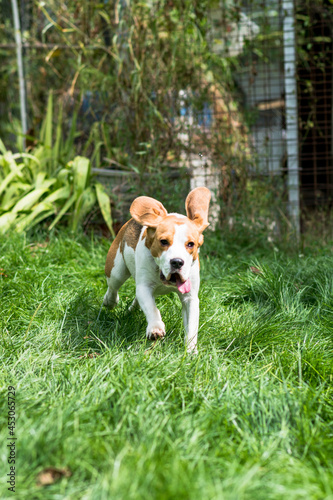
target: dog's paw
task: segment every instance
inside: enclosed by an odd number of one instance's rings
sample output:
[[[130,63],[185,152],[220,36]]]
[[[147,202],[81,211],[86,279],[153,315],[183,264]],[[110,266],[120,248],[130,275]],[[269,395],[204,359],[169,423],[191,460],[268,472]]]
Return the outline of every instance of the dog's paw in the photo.
[[[153,340],[157,340],[158,338],[162,338],[165,336],[165,332],[163,329],[155,328],[150,331],[146,333],[148,339]]]
[[[165,326],[163,322],[162,321],[152,325],[148,325],[146,332],[147,339],[156,340],[159,338],[163,338],[165,335]]]
[[[198,354],[198,351],[196,342],[192,341],[190,341],[186,346],[187,354],[194,355]]]
[[[103,301],[103,305],[108,308],[111,309],[115,308],[119,301],[119,297],[117,293],[116,295],[111,294],[107,291],[104,297]]]

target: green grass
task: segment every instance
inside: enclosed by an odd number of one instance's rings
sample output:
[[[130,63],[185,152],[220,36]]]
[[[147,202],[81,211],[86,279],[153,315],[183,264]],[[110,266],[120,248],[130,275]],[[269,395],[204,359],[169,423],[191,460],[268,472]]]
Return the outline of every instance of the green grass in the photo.
[[[119,307],[113,311],[103,309],[97,320],[106,286],[103,271],[108,241],[60,233],[41,246],[43,235],[5,237],[0,242],[0,266],[7,277],[1,277],[1,399],[0,498],[39,499],[209,499],[233,500],[250,499],[333,499],[333,258],[330,245],[323,246],[317,251],[303,251],[304,256],[271,248],[255,237],[242,242],[207,236],[201,255],[201,307],[198,356],[187,356],[184,352],[179,300],[172,295],[157,299],[167,330],[166,339],[155,345],[145,339],[145,320],[141,311],[127,312],[134,295],[134,283],[129,280],[121,290]],[[10,384],[16,388],[16,494],[7,491],[5,475],[9,472],[7,440],[7,388]],[[36,486],[38,472],[49,466],[70,468],[71,474],[48,486]]]

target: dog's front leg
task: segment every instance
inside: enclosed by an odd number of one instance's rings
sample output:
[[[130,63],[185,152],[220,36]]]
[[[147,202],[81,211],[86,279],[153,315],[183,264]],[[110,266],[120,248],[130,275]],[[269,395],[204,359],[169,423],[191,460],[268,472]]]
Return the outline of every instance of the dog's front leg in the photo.
[[[145,284],[141,284],[136,286],[136,297],[140,306],[146,317],[148,325],[147,324],[146,335],[148,339],[152,339],[154,340],[160,337],[165,337],[165,326],[163,322],[159,311],[156,306],[155,300],[152,293],[152,289],[149,285]]]
[[[187,297],[181,296],[183,321],[186,333],[185,338],[185,344],[188,352],[197,353],[197,341],[199,322],[199,299],[197,295],[190,296],[192,297]]]

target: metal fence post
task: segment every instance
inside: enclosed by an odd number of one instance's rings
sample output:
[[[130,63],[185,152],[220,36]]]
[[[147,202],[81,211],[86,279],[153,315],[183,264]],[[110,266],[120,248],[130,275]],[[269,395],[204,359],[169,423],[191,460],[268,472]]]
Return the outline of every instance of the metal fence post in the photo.
[[[14,24],[15,36],[17,59],[18,72],[19,82],[20,106],[21,121],[22,133],[23,134],[22,143],[23,149],[25,149],[25,136],[27,132],[27,123],[26,102],[25,87],[24,74],[22,52],[22,42],[18,9],[17,0],[12,0],[13,20]]]
[[[300,211],[299,188],[299,164],[298,141],[298,107],[297,94],[296,71],[295,25],[294,8],[294,4],[293,0],[283,0],[282,4],[283,12],[283,36],[284,58],[285,105],[286,117],[286,138],[288,169],[288,198],[289,214],[298,237],[300,233]]]

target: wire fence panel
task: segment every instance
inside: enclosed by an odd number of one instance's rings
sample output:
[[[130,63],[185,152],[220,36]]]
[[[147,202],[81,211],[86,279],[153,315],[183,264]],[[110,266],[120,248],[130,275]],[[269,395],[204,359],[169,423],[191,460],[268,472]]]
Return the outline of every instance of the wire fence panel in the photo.
[[[240,214],[254,220],[274,221],[286,215],[298,231],[301,214],[314,209],[331,207],[333,186],[332,93],[332,24],[333,4],[328,0],[297,1],[281,0],[159,1],[124,2],[117,0],[79,3],[54,0],[45,4],[24,0],[19,3],[24,55],[28,113],[27,148],[37,145],[50,90],[55,97],[54,123],[61,121],[64,135],[74,129],[76,152],[90,156],[96,169],[114,169],[135,174],[127,176],[127,192],[132,196],[138,191],[157,195],[162,188],[167,192],[173,182],[175,197],[181,198],[188,187],[205,183],[212,189],[216,205],[215,220],[221,218],[231,223]],[[9,3],[1,0],[1,17],[0,52],[3,58],[0,89],[1,137],[15,150],[17,134],[20,130],[14,31]],[[171,169],[177,176],[166,174]]]
[[[212,14],[212,47],[222,55],[238,55],[238,66],[235,70],[235,78],[239,86],[243,104],[247,113],[251,144],[257,157],[256,164],[257,170],[256,175],[276,175],[284,180],[284,188],[289,194],[289,214],[295,218],[299,201],[303,212],[313,208],[325,207],[330,208],[332,199],[332,22],[333,6],[327,1],[290,2],[273,0],[238,2],[237,21],[225,23],[228,2],[221,4]],[[287,193],[281,200],[288,200]]]

